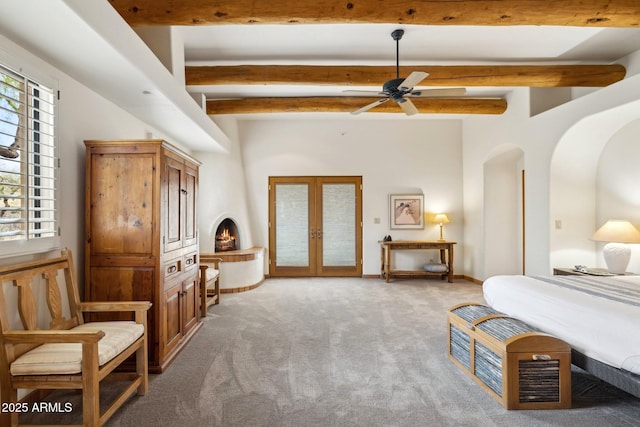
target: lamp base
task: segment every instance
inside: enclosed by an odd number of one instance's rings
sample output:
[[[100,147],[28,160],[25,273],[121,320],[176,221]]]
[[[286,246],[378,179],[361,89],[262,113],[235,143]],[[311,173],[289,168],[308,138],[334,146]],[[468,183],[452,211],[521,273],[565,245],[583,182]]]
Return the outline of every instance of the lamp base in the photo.
[[[623,243],[607,243],[603,249],[603,255],[609,272],[615,274],[626,274],[626,269],[630,261],[631,251],[628,245]]]

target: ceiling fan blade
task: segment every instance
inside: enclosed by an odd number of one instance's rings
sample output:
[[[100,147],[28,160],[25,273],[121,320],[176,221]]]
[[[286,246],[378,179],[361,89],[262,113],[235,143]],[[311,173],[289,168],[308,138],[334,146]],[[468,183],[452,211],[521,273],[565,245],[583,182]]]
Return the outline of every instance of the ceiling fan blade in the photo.
[[[450,97],[461,96],[466,93],[466,88],[444,88],[442,89],[434,89],[416,90],[411,92],[408,96],[415,97]]]
[[[411,89],[419,83],[429,75],[425,72],[414,71],[401,83],[398,85],[398,89],[403,90],[407,90]]]
[[[342,93],[353,94],[365,95],[374,96],[381,96],[387,95],[383,92],[377,91],[357,90],[343,90]]]
[[[415,106],[409,99],[405,98],[403,102],[399,103],[400,106],[405,113],[406,115],[411,116],[419,113],[418,109]]]
[[[366,111],[383,103],[389,100],[389,98],[382,98],[359,109],[352,112],[351,113],[352,115],[356,115]]]

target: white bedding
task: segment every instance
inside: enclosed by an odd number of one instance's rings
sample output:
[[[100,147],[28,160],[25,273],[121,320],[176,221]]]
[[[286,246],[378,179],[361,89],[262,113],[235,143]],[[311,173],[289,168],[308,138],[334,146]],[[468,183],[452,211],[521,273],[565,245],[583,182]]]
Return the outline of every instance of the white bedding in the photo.
[[[528,276],[495,276],[486,280],[483,285],[483,292],[487,304],[498,311],[519,319],[542,331],[555,336],[567,342],[570,346],[591,358],[615,367],[627,370],[640,375],[640,307],[561,287]],[[617,276],[616,279],[635,285],[640,289],[640,276]]]

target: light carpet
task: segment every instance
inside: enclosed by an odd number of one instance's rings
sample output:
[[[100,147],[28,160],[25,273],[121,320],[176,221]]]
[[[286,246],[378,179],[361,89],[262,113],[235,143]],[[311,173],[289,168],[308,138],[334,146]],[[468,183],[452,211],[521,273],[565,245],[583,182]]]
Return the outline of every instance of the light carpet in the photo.
[[[453,364],[446,356],[447,333],[446,312],[452,305],[463,302],[483,302],[481,286],[460,280],[452,284],[438,280],[395,280],[389,284],[377,279],[343,278],[267,279],[262,286],[248,292],[222,295],[221,305],[212,306],[202,328],[165,373],[151,376],[149,395],[134,398],[113,417],[107,426],[279,426],[283,427],[346,426],[636,426],[640,417],[640,400],[577,370],[573,374],[573,408],[566,410],[507,411]],[[79,409],[79,394],[57,393],[55,399],[77,402],[73,408]],[[79,420],[79,412],[64,418]]]

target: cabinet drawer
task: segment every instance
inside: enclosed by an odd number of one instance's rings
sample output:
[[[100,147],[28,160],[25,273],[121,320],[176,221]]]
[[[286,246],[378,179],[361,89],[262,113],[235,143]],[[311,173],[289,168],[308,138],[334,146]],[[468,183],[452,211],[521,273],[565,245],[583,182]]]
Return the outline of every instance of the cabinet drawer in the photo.
[[[165,281],[171,280],[171,278],[179,276],[183,271],[183,261],[180,257],[169,261],[164,264],[163,268],[163,272]]]
[[[197,265],[197,252],[193,252],[186,255],[185,254],[184,261],[184,267],[185,271],[188,271],[195,268]]]

